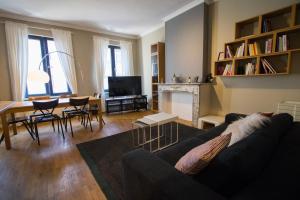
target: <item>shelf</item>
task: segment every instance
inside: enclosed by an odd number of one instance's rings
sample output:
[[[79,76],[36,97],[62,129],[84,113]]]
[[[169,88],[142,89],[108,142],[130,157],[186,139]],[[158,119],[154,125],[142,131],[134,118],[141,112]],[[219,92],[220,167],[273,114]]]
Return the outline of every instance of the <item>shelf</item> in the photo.
[[[246,75],[234,75],[230,76],[216,75],[219,77],[251,77],[266,76],[276,76],[285,75],[289,75],[289,73],[277,73],[275,74],[260,74]]]
[[[237,23],[236,24],[235,38],[237,39],[247,37],[249,36],[258,34],[260,32],[259,27],[259,23],[260,17],[256,16],[258,17],[256,17],[242,21],[241,21]]]
[[[280,29],[287,28],[292,26],[292,6],[288,6],[290,7],[283,8],[275,11],[270,12],[266,14],[262,15],[262,22],[261,27],[262,33],[268,32]]]

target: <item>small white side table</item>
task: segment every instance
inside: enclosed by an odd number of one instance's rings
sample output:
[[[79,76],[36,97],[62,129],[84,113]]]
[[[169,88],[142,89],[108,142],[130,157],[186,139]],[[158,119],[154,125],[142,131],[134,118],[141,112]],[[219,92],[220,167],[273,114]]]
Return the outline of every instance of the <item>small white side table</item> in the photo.
[[[224,116],[208,115],[206,116],[204,116],[198,119],[198,128],[200,129],[204,129],[206,125],[214,126],[214,127],[219,125],[224,122],[224,118],[225,118]]]

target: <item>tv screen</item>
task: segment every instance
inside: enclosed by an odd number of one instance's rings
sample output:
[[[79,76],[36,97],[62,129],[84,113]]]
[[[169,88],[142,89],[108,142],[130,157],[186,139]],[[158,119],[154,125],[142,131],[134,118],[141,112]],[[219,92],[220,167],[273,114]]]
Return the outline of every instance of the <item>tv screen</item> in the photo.
[[[140,95],[142,94],[141,87],[141,76],[124,76],[120,77],[108,77],[109,92],[109,96],[112,97],[121,96]]]

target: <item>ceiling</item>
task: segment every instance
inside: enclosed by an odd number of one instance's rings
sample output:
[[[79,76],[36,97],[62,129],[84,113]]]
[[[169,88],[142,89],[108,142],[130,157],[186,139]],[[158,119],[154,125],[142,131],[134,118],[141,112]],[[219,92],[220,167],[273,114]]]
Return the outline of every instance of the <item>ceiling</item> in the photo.
[[[3,11],[24,16],[53,21],[71,25],[81,28],[91,29],[99,31],[111,31],[111,32],[127,34],[135,36],[140,35],[156,27],[163,22],[162,19],[179,9],[194,1],[195,0],[0,0],[0,9]]]

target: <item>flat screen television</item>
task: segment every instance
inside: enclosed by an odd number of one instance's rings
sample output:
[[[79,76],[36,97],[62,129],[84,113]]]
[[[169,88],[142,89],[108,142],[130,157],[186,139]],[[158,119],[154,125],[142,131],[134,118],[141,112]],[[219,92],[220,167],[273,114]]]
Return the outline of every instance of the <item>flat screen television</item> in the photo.
[[[110,97],[125,96],[136,95],[140,95],[142,94],[141,83],[141,76],[122,76],[118,77],[108,77],[109,95]]]

